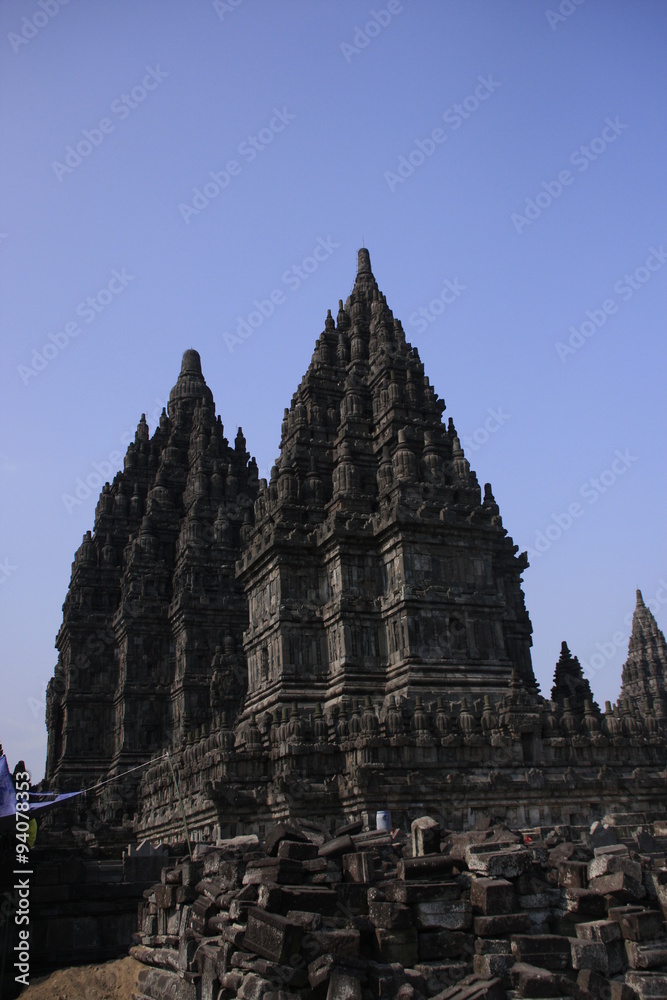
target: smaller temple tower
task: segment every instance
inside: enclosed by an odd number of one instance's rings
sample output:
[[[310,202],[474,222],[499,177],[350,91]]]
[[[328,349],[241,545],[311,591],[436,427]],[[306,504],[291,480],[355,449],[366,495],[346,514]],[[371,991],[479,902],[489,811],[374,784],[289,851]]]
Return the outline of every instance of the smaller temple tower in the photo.
[[[560,656],[555,668],[553,685],[551,695],[551,700],[557,703],[562,710],[568,698],[571,709],[579,716],[584,717],[586,702],[594,703],[594,697],[588,680],[584,677],[582,669],[577,657],[572,655],[566,642],[562,642]]]
[[[625,701],[630,701],[639,714],[644,717],[653,716],[662,720],[667,718],[667,643],[650,609],[646,607],[640,590],[636,591],[636,606],[633,617],[632,631],[629,643],[628,656],[622,671],[622,686],[619,700],[621,704]]]

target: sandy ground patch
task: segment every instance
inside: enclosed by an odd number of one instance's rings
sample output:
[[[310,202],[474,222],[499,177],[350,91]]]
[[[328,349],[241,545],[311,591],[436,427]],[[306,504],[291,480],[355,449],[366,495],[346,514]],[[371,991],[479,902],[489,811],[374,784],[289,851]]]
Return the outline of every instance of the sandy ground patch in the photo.
[[[61,969],[45,977],[35,981],[21,993],[21,1000],[131,1000],[133,991],[137,989],[137,975],[144,966],[130,956],[98,965],[80,966]]]

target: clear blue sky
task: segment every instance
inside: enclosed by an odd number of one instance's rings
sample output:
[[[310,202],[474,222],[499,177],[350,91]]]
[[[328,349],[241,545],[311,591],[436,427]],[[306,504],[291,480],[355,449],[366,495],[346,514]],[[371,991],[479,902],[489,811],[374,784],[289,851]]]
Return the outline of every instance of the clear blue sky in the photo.
[[[374,272],[463,438],[480,482],[491,481],[506,526],[518,545],[535,553],[523,581],[534,630],[533,665],[546,695],[563,638],[586,665],[598,700],[617,698],[636,586],[667,626],[665,535],[665,308],[667,231],[665,207],[665,66],[667,7],[656,0],[587,0],[579,5],[555,2],[372,0],[188,0],[4,2],[0,8],[4,204],[0,216],[3,321],[0,594],[4,651],[0,736],[11,763],[24,756],[36,780],[44,774],[44,688],[57,659],[54,645],[74,552],[93,520],[98,488],[79,500],[76,483],[116,468],[142,411],[153,429],[188,347],[196,347],[228,433],[240,423],[264,476],[277,454],[282,413],[305,370],[328,309],[349,293],[362,240],[371,252]],[[236,329],[272,294],[275,307],[244,340]]]

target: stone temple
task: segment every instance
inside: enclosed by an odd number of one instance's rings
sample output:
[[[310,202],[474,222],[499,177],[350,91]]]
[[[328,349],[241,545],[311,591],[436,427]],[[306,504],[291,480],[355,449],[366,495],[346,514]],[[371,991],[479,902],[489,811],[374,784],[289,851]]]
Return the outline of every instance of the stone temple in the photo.
[[[329,311],[306,373],[283,416],[279,457],[268,481],[260,480],[240,429],[232,445],[226,437],[196,351],[187,350],[167,408],[151,438],[143,416],[119,474],[102,489],[93,526],[76,553],[57,644],[59,659],[47,692],[47,787],[63,790],[87,786],[153,762],[108,785],[93,807],[109,829],[132,821],[136,836],[175,841],[183,838],[183,811],[194,841],[265,829],[276,820],[317,816],[332,824],[388,808],[399,825],[427,811],[449,827],[467,827],[484,815],[517,826],[586,822],[605,813],[666,816],[667,644],[639,593],[619,701],[600,711],[577,660],[563,642],[550,699],[540,695],[531,664],[531,628],[520,581],[528,562],[507,533],[489,483],[482,491],[444,407],[373,276],[368,250],[361,249],[354,289],[335,317]]]

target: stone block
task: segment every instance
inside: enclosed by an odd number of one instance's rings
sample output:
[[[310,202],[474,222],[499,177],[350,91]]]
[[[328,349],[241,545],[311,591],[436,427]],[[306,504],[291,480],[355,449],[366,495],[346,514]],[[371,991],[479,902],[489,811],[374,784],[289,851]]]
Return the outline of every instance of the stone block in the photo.
[[[397,866],[397,877],[402,880],[426,880],[439,881],[451,874],[454,866],[454,859],[448,855],[436,854],[432,854],[410,859],[399,860]]]
[[[642,827],[639,827],[632,836],[637,849],[640,853],[649,854],[658,850],[658,843],[653,835]]]
[[[326,929],[311,932],[303,945],[304,953],[312,954],[309,950],[313,948],[312,955],[321,953],[343,958],[357,958],[360,950],[360,931],[355,928],[343,928],[341,929]]]
[[[627,959],[623,940],[615,941],[605,942],[608,958],[608,967],[610,976],[618,974],[627,968]]]
[[[367,972],[369,992],[366,996],[371,996],[376,1000],[394,1000],[398,995],[399,991],[406,982],[407,976],[402,966],[396,962],[392,964],[369,961],[367,965]]]
[[[390,881],[382,883],[382,891],[387,900],[399,902],[411,905],[423,902],[429,902],[437,900],[459,900],[463,891],[463,886],[457,882],[452,881],[446,882],[414,882]],[[369,895],[374,890],[370,889]]]
[[[334,916],[339,909],[337,892],[326,886],[313,886],[298,887],[284,886],[277,887],[279,894],[272,908],[283,914],[293,909],[317,913],[323,916]]]
[[[581,969],[577,976],[577,986],[578,990],[582,996],[582,1000],[588,1000],[588,998],[593,998],[593,1000],[609,1000],[610,991],[610,987],[608,979],[599,973],[591,969]]]
[[[195,861],[185,860],[181,866],[181,880],[183,885],[189,885],[194,886],[202,879],[204,871],[204,866],[202,861]]]
[[[313,860],[318,859],[318,846],[307,841],[281,840],[278,845],[277,852],[277,857],[282,859],[302,861]]]
[[[219,978],[221,986],[231,991],[236,995],[238,990],[242,983],[244,977],[242,973],[235,970],[231,970],[220,975]]]
[[[667,940],[641,943],[629,940],[625,940],[625,947],[628,963],[631,969],[651,969],[662,966],[667,966]]]
[[[597,877],[589,881],[590,890],[607,895],[613,895],[618,901],[627,902],[640,900],[646,895],[646,891],[642,883],[636,880],[625,872],[615,872],[615,873]]]
[[[175,888],[175,905],[180,906],[187,904],[193,903],[196,899],[198,895],[195,886],[190,884],[178,885]]]
[[[329,858],[339,857],[348,853],[354,853],[356,850],[354,843],[349,835],[343,835],[325,843],[319,847],[318,854],[320,857]]]
[[[326,1000],[362,1000],[362,992],[361,985],[358,979],[343,970],[333,969],[330,976],[328,990],[326,996]]]
[[[638,993],[624,981],[612,980],[609,983],[609,993],[608,997],[603,995],[602,1000],[638,1000]]]
[[[656,896],[664,917],[667,921],[667,884],[658,883],[656,886]]]
[[[578,923],[576,927],[576,934],[579,939],[593,941],[597,941],[605,943],[619,940],[622,938],[621,929],[619,922],[615,920],[598,920]]]
[[[427,996],[431,996],[439,990],[446,990],[459,983],[468,975],[469,965],[461,962],[457,963],[429,962],[425,963],[419,962],[414,969],[422,975],[424,982],[424,990]]]
[[[289,910],[286,914],[287,919],[294,923],[298,923],[303,927],[305,931],[316,931],[321,929],[322,925],[322,918],[320,914],[314,913],[304,910]]]
[[[504,938],[497,939],[489,938],[478,938],[475,939],[474,950],[475,954],[511,954],[511,946],[510,941]]]
[[[428,816],[423,816],[414,820],[411,825],[412,854],[414,858],[436,853],[439,851],[441,833],[441,826],[436,820]]]
[[[571,939],[557,935],[544,934],[534,935],[513,934],[511,940],[511,951],[516,961],[522,963],[547,969],[551,971],[565,971],[572,969],[570,943]]]
[[[249,972],[244,977],[242,984],[237,992],[237,996],[238,1000],[262,1000],[269,992],[273,991],[273,985],[267,980],[253,972]]]
[[[605,918],[607,908],[604,896],[590,889],[566,888],[564,892],[564,900],[566,909],[569,913],[580,917],[599,918]]]
[[[474,912],[488,916],[498,914],[515,912],[517,908],[515,892],[512,883],[507,880],[481,877],[473,879],[470,886],[470,901]]]
[[[175,903],[175,887],[172,885],[163,885],[161,884],[155,887],[155,898],[157,906],[163,909],[169,909],[173,907]]]
[[[596,821],[591,826],[590,831],[586,838],[589,846],[592,848],[607,846],[612,846],[617,844],[617,836],[615,828],[610,826],[606,826],[600,821]]]
[[[564,861],[558,864],[558,884],[563,887],[568,888],[586,888],[587,884],[588,864],[585,862],[573,861]]]
[[[613,844],[594,847],[593,851],[596,858],[602,857],[606,855],[627,856],[630,854],[627,845],[615,843]]]
[[[192,981],[185,980],[183,974],[155,968],[143,968],[138,972],[137,982],[139,989],[150,997],[167,997],[171,1000],[198,1000],[198,985],[199,977],[193,977]]]
[[[607,853],[593,858],[588,865],[588,873],[589,885],[594,878],[620,872],[624,872],[638,882],[642,882],[642,869],[640,863],[631,859],[628,854],[613,854]]]
[[[667,995],[667,973],[656,973],[629,971],[625,977],[626,983],[635,993],[639,1000],[664,1000]]]
[[[200,938],[184,934],[179,938],[178,947],[178,965],[180,970],[185,971],[193,971],[197,950]]]
[[[494,845],[478,844],[469,846],[465,853],[465,859],[469,869],[487,877],[498,877],[508,879],[515,878],[528,870],[532,862],[531,853],[519,845],[513,845],[503,850],[492,850]]]
[[[432,1000],[505,1000],[506,996],[505,988],[500,978],[495,978],[488,980],[480,980],[474,977],[468,981],[452,986],[437,994]]]
[[[371,901],[368,905],[368,915],[375,926],[390,929],[403,929],[412,926],[412,910],[407,906],[398,902],[388,901],[384,902],[380,901]]]
[[[358,883],[370,883],[374,881],[375,877],[374,862],[373,855],[369,852],[355,852],[342,856],[342,863],[343,877],[344,881]]]
[[[604,943],[597,941],[593,941],[578,939],[570,939],[572,965],[575,970],[591,969],[602,974],[609,974],[607,950]]]
[[[494,938],[515,933],[520,934],[529,932],[531,927],[530,917],[528,913],[516,913],[512,914],[503,914],[487,916],[475,916],[473,922],[475,934],[481,937]]]
[[[470,902],[463,900],[455,901],[437,900],[430,902],[418,903],[413,908],[416,926],[419,930],[444,929],[459,931],[468,929],[472,923],[472,911]]]
[[[563,997],[564,995],[561,989],[561,977],[552,971],[525,963],[516,962],[509,970],[510,982],[518,997],[532,998],[545,997]]]
[[[510,969],[515,962],[513,955],[501,954],[489,954],[487,955],[475,955],[473,958],[473,970],[476,975],[484,979],[499,977],[504,980],[508,978]]]
[[[190,926],[195,933],[202,935],[206,934],[208,920],[218,912],[216,905],[211,900],[204,896],[199,896],[194,902],[191,909]]]
[[[244,938],[244,948],[272,961],[282,964],[288,964],[291,958],[298,953],[304,933],[304,928],[299,923],[290,921],[285,917],[278,914],[273,914],[255,907],[249,911],[247,927]]]
[[[243,880],[244,885],[269,882],[277,884],[298,885],[304,882],[304,873],[302,864],[298,861],[275,857],[254,859],[248,863]]]
[[[619,924],[623,939],[640,942],[656,939],[661,939],[665,937],[665,925],[660,912],[653,910],[643,910],[643,911],[624,914],[619,917]]]
[[[420,962],[441,961],[449,959],[469,958],[474,952],[474,935],[455,931],[425,931],[419,933],[418,937]]]
[[[404,967],[412,967],[418,962],[418,937],[416,928],[409,928],[402,930],[391,930],[383,928],[375,928],[375,947],[376,957],[382,962],[392,963],[397,962]]]
[[[268,855],[273,856],[277,856],[280,843],[286,840],[294,842],[309,843],[308,838],[298,827],[290,823],[278,823],[269,830],[265,837],[264,844],[264,852]]]

